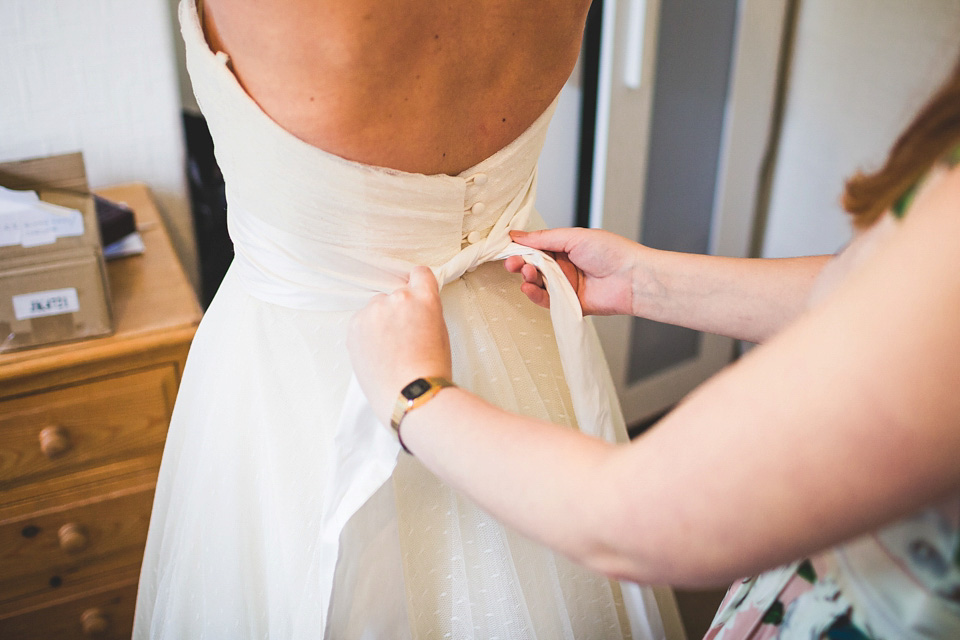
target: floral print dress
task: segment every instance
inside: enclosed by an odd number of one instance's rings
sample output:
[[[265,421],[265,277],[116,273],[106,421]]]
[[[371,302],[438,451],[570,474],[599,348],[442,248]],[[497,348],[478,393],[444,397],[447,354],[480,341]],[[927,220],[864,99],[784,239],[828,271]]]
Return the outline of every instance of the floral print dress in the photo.
[[[704,640],[863,640],[960,639],[960,502],[960,498],[949,508],[932,509],[812,559],[806,559],[733,585],[728,592]]]
[[[954,499],[821,554],[731,585],[704,640],[960,640],[960,495]],[[927,177],[904,194],[887,215],[855,239],[824,270],[812,293],[811,304],[819,300],[891,233],[895,232],[916,194],[938,174],[960,163],[960,146],[947,155]]]

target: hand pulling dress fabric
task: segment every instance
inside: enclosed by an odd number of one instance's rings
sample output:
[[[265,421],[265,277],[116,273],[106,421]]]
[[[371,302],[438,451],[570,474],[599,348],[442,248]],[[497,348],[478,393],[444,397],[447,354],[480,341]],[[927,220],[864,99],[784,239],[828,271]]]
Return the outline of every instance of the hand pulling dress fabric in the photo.
[[[197,99],[208,121],[227,188],[229,230],[237,256],[198,330],[184,373],[164,453],[138,595],[134,638],[407,638],[596,639],[665,637],[653,590],[611,582],[512,532],[400,451],[398,443],[375,418],[353,377],[344,342],[349,318],[374,295],[400,287],[415,264],[430,266],[438,278],[453,351],[454,382],[503,408],[575,428],[611,441],[627,438],[612,384],[592,326],[582,318],[576,296],[552,258],[509,241],[509,230],[542,227],[534,206],[537,161],[553,106],[511,144],[459,176],[411,174],[347,161],[300,141],[268,118],[240,87],[224,54],[211,52],[204,38],[193,0],[183,0],[180,12],[187,62]],[[550,313],[531,305],[498,261],[517,254],[544,270],[554,304]]]

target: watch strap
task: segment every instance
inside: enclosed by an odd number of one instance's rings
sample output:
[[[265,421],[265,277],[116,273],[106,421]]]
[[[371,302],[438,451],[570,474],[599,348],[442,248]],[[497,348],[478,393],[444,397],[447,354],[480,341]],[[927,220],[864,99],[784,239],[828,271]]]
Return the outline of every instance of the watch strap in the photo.
[[[398,396],[389,424],[396,433],[401,446],[407,453],[411,453],[404,444],[400,432],[400,425],[406,415],[414,409],[424,405],[436,395],[443,388],[456,386],[451,382],[442,376],[429,376],[431,377],[418,378],[406,385]]]

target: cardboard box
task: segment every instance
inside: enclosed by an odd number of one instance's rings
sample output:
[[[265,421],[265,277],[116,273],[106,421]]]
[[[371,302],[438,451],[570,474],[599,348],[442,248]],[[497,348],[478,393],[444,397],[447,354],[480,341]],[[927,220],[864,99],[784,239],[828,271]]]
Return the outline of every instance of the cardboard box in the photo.
[[[89,192],[82,155],[75,153],[0,164],[0,185],[9,189],[36,191],[43,201],[81,211],[83,220],[83,234],[57,238],[37,246],[10,245],[0,247],[0,352],[109,334],[114,331],[109,291],[93,199]]]

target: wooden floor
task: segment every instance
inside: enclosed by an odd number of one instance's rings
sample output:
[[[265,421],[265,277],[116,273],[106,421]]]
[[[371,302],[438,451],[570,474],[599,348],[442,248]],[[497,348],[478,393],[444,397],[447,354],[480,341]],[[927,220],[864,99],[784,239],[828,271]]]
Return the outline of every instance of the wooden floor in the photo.
[[[675,594],[683,623],[689,640],[696,640],[701,639],[707,630],[727,589],[706,590],[700,591],[675,589]]]

